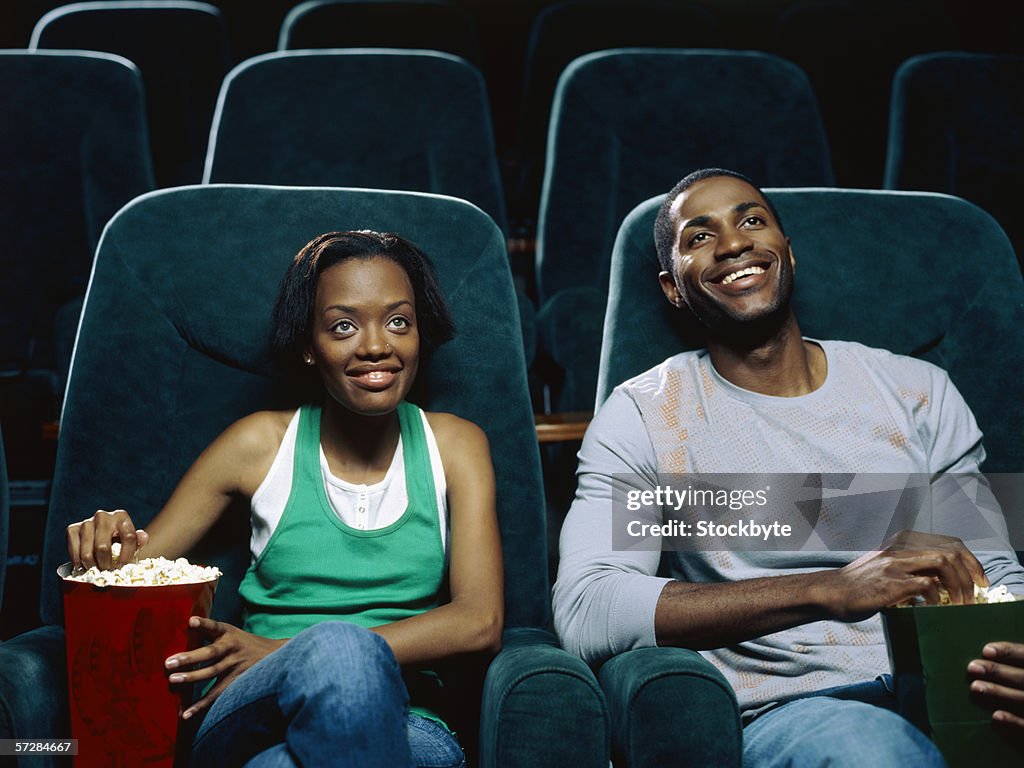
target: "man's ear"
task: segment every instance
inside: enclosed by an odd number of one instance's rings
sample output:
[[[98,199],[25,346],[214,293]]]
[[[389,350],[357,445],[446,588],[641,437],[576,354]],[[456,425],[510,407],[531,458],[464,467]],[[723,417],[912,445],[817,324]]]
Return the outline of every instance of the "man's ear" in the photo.
[[[795,258],[792,247],[791,241],[789,237],[787,237],[786,240],[789,256],[794,273],[795,273]]]
[[[660,285],[664,294],[669,302],[678,308],[684,306],[684,301],[676,283],[673,274],[667,271],[661,271],[658,276]]]

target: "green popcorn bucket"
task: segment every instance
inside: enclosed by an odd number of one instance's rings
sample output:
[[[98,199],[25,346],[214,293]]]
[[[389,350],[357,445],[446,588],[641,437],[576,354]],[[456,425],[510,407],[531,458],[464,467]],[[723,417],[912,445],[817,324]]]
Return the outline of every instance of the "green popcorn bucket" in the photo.
[[[991,720],[992,710],[982,706],[971,697],[967,667],[970,660],[982,658],[983,645],[997,640],[1024,641],[1024,599],[1013,602],[988,604],[897,607],[883,609],[882,616],[898,704],[900,713],[933,739],[951,768],[973,768],[977,766],[1024,766],[1024,740],[1007,729],[996,727]]]

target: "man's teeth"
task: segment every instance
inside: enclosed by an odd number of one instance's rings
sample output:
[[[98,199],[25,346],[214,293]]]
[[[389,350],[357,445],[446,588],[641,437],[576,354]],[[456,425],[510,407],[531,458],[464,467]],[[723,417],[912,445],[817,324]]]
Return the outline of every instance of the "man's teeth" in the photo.
[[[725,286],[736,280],[746,276],[761,274],[765,272],[764,268],[757,266],[752,266],[727,275],[722,282]]]

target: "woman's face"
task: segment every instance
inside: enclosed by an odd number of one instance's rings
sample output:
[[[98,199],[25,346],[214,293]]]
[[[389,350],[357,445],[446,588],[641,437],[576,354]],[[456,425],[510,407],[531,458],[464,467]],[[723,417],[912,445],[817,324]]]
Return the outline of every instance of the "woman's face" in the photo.
[[[406,396],[416,376],[419,357],[419,337],[413,288],[404,269],[388,258],[374,257],[369,259],[351,259],[332,266],[321,273],[317,286],[311,329],[311,342],[305,353],[316,364],[322,383],[332,399],[352,412],[363,415],[379,415],[392,412]]]

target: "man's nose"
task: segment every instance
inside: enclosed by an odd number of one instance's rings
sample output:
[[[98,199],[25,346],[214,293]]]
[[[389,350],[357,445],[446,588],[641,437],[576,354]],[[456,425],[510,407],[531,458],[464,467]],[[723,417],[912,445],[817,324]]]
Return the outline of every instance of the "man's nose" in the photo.
[[[735,228],[724,230],[720,236],[718,242],[718,247],[716,250],[716,258],[720,260],[739,256],[753,248],[753,242],[749,235],[741,229]]]

